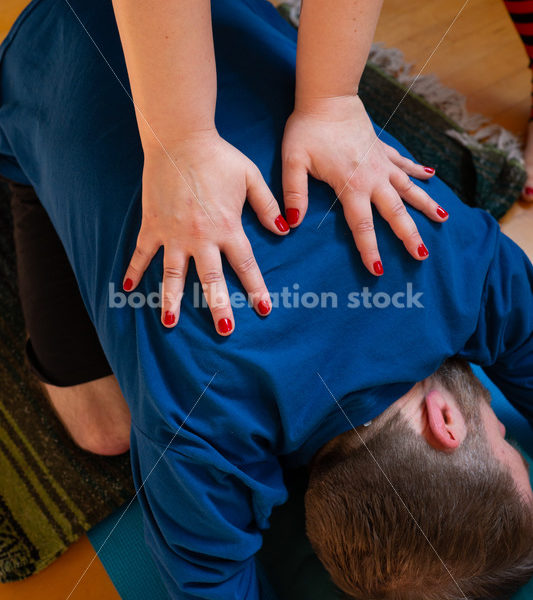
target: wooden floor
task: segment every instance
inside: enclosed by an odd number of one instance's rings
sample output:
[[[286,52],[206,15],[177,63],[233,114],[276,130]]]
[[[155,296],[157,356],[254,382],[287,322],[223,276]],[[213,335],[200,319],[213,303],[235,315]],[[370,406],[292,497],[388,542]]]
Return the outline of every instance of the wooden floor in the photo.
[[[1,0],[0,5],[0,42],[6,36],[12,24],[25,6],[29,3],[28,0]]]
[[[5,584],[0,584],[0,600],[68,600],[111,600],[120,600],[120,597],[108,576],[101,562],[97,559],[89,566],[95,554],[94,550],[87,537],[85,536],[69,547],[66,553],[44,570],[22,581]],[[87,567],[88,569],[80,583],[75,586]]]
[[[445,85],[461,91],[467,98],[467,105],[472,111],[485,114],[505,127],[517,133],[523,132],[529,117],[531,75],[528,68],[528,58],[502,0],[470,0],[450,30],[446,33],[452,22],[464,5],[466,0],[431,0],[424,2],[416,0],[386,0],[376,35],[376,40],[401,49],[409,62],[414,62],[417,74],[423,66],[423,73],[436,73]]]
[[[424,3],[417,0],[385,0],[384,7],[377,31],[376,41],[382,41],[388,46],[401,48],[407,61],[414,63],[413,73],[435,73],[444,84],[461,92],[467,97],[467,107],[473,112],[482,113],[517,134],[525,132],[529,116],[531,97],[531,73],[528,67],[528,59],[519,37],[515,30],[502,0],[470,0],[465,4],[465,0],[430,0]],[[533,260],[533,206],[519,201],[502,221],[502,229],[520,245]],[[450,29],[453,21],[464,6],[460,15]]]
[[[469,0],[465,9],[423,71],[437,74],[445,84],[462,92],[468,97],[468,106],[473,111],[482,113],[517,133],[524,130],[528,120],[530,97],[530,73],[527,67],[527,58],[501,0]],[[376,39],[403,50],[407,59],[421,69],[464,4],[464,0],[386,0]],[[65,555],[42,573],[20,583],[0,585],[0,600],[39,598],[43,600],[64,600],[77,579],[95,554],[87,538],[83,538],[80,542],[72,546]],[[504,221],[504,229],[533,256],[533,209],[518,204]],[[100,562],[96,561],[72,599],[97,598],[104,600],[114,600],[118,597]],[[5,35],[19,10],[25,4],[25,0],[0,0],[0,40]]]

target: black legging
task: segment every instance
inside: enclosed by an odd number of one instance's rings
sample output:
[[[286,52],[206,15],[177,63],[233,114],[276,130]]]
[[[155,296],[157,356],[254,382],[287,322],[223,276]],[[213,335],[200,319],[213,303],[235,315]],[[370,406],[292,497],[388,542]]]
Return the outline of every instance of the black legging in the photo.
[[[73,272],[62,244],[47,214],[32,187],[7,180],[11,191],[11,205],[17,261],[18,286],[26,328],[29,338],[26,343],[26,357],[30,368],[40,380],[58,386],[69,386],[93,380],[112,373],[84,304]]]

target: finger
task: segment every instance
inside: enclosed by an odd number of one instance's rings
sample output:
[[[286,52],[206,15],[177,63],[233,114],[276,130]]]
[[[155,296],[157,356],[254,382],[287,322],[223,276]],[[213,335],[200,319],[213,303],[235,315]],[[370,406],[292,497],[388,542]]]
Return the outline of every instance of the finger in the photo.
[[[225,336],[230,335],[234,329],[234,320],[227,288],[223,272],[220,251],[218,247],[212,246],[194,255],[196,267],[207,303],[211,311],[216,329],[219,334]]]
[[[308,170],[304,163],[296,159],[284,159],[282,171],[282,180],[285,210],[286,217],[288,222],[291,227],[297,227],[302,221],[308,208]]]
[[[123,289],[128,292],[134,289],[139,283],[143,275],[160,246],[160,244],[153,241],[153,239],[145,234],[141,225],[141,227],[134,252],[131,258],[123,280]]]
[[[261,273],[254,256],[252,248],[244,232],[237,239],[223,247],[223,251],[231,266],[239,278],[243,286],[252,302],[255,309],[261,316],[267,316],[271,311],[271,303],[269,294]]]
[[[247,197],[250,204],[254,210],[263,226],[274,233],[280,235],[288,233],[290,228],[284,217],[281,214],[279,205],[265,181],[261,173],[254,164],[250,169],[247,178]]]
[[[390,182],[401,198],[433,220],[439,222],[443,222],[447,220],[448,216],[448,212],[437,203],[422,189],[418,186],[401,170],[397,170],[390,176]]]
[[[422,240],[415,223],[407,211],[403,201],[393,187],[390,186],[387,188],[379,190],[374,193],[373,201],[381,215],[385,218],[398,238],[402,240],[406,248],[411,255],[418,260],[424,260],[429,254],[427,249]]]
[[[353,234],[356,246],[367,269],[373,274],[379,276],[383,274],[383,267],[380,256],[375,232],[371,205],[368,196],[358,195],[347,196],[345,193],[345,198],[342,203],[346,220]]]
[[[435,169],[431,167],[421,165],[402,155],[394,148],[385,144],[384,143],[384,148],[387,155],[390,160],[405,173],[416,178],[424,180],[430,179],[435,173]]]
[[[188,259],[182,252],[165,247],[163,263],[162,305],[161,320],[164,326],[171,328],[175,326],[179,319],[180,308],[187,271],[188,265]]]

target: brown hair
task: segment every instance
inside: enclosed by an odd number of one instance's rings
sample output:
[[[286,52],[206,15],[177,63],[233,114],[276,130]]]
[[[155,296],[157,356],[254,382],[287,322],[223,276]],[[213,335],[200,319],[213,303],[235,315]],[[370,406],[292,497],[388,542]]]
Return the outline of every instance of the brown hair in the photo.
[[[366,443],[354,448],[351,443],[336,443],[313,463],[306,499],[307,533],[316,552],[338,587],[352,598],[379,600],[413,600],[506,599],[533,576],[533,511],[518,491],[511,475],[492,453],[482,426],[473,411],[469,411],[467,438],[454,453],[446,453],[435,450],[405,422],[399,412],[379,424],[378,432],[370,433],[379,423],[372,423]]]

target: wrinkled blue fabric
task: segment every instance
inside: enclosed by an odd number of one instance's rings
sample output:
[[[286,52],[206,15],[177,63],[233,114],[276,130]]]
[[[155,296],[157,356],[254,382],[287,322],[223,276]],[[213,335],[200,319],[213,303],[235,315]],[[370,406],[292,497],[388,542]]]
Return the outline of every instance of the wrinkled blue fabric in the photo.
[[[338,201],[323,221],[336,196],[325,184],[310,181],[310,207],[303,225],[282,239],[265,230],[247,206],[242,221],[271,294],[280,295],[280,304],[267,319],[260,319],[250,307],[235,308],[236,330],[228,339],[216,335],[208,309],[194,306],[197,276],[191,262],[178,328],[163,329],[158,308],[119,307],[121,284],[141,222],[141,181],[143,157],[121,48],[110,1],[71,0],[70,6],[63,0],[34,0],[20,16],[0,49],[0,173],[35,188],[64,245],[88,311],[132,413],[131,455],[133,473],[144,515],[147,540],[173,599],[254,600],[272,595],[257,577],[254,557],[273,507],[287,499],[281,465],[304,465],[327,440],[378,415],[417,382],[435,371],[444,359],[456,354],[484,367],[490,377],[531,422],[533,389],[533,268],[523,252],[499,231],[498,225],[486,212],[466,207],[438,177],[421,184],[451,215],[448,224],[436,224],[409,208],[431,253],[426,262],[413,261],[379,215],[374,218],[386,275],[377,279],[364,270]],[[218,77],[217,125],[221,134],[256,163],[276,196],[281,199],[280,146],[284,124],[293,104],[296,33],[265,0],[218,0],[212,4]],[[160,248],[137,290],[145,297],[159,289],[163,252]],[[338,306],[306,307],[325,291],[336,296]],[[225,262],[229,293],[243,291],[236,277]],[[396,140],[384,133],[383,140],[409,155]],[[292,295],[289,307],[283,299],[283,288]]]

